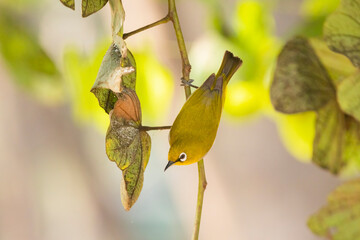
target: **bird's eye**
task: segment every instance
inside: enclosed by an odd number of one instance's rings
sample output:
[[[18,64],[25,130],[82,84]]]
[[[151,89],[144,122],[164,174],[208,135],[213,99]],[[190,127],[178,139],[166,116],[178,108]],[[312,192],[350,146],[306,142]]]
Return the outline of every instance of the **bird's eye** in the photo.
[[[187,158],[186,152],[185,154],[184,152],[179,155],[179,160],[182,162],[186,160]]]

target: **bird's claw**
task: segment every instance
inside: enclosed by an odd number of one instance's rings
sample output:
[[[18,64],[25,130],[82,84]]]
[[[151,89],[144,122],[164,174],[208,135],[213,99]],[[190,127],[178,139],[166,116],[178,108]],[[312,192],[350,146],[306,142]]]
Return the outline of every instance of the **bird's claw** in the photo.
[[[194,88],[198,88],[199,87],[192,84],[191,83],[195,81],[193,79],[189,79],[188,81],[183,78],[181,78],[181,82],[180,86],[189,86]]]

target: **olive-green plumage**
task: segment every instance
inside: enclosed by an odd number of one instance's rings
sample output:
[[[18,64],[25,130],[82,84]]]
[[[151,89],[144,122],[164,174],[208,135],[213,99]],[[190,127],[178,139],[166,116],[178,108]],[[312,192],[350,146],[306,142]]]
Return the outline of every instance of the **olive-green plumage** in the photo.
[[[169,161],[166,168],[173,164],[178,165],[184,165],[194,163],[202,159],[210,149],[215,139],[224,103],[227,83],[242,63],[241,59],[235,56],[230,52],[226,51],[220,68],[217,74],[212,74],[189,98],[182,107],[171,128],[169,135],[170,150],[168,156]]]

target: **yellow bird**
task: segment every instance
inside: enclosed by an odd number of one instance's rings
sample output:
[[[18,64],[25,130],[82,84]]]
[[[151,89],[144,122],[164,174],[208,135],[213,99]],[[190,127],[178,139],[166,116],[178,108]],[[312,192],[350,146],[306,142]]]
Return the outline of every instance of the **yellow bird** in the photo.
[[[215,139],[225,99],[226,87],[230,79],[241,65],[243,60],[235,56],[230,52],[226,50],[220,69],[216,75],[213,73],[188,99],[183,106],[176,118],[170,130],[169,137],[170,149],[168,155],[168,163],[165,168],[165,170],[172,165],[187,165],[197,162],[203,158],[211,148]]]

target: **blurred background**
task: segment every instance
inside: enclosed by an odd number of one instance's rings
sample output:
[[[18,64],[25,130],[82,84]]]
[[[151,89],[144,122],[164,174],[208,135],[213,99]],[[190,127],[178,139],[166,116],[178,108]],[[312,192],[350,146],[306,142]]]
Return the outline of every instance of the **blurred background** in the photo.
[[[190,239],[194,221],[198,179],[196,164],[173,168],[164,173],[168,153],[167,131],[151,131],[152,149],[141,196],[128,213],[121,206],[120,195],[121,170],[105,155],[105,134],[110,119],[90,92],[102,59],[111,42],[110,9],[108,4],[98,12],[86,18],[81,17],[81,1],[76,1],[75,12],[63,6],[60,1],[40,0],[1,0],[0,5],[0,206],[0,240],[115,239]],[[341,182],[329,173],[310,163],[314,133],[315,113],[284,115],[275,112],[270,103],[268,89],[277,55],[285,41],[295,35],[321,37],[324,18],[337,7],[339,0],[268,0],[264,1],[236,0],[178,0],[177,7],[192,66],[191,76],[199,86],[212,72],[217,71],[226,49],[243,58],[244,64],[230,82],[225,109],[214,146],[205,159],[208,186],[206,190],[199,239],[244,239],[248,240],[275,239],[309,240],[317,239],[306,226],[307,218],[325,203],[327,194]],[[183,88],[179,86],[181,74],[181,63],[172,24],[165,24],[127,38],[128,48],[133,52],[137,63],[137,91],[142,105],[143,125],[168,125],[172,123],[185,100]],[[167,0],[122,0],[126,12],[125,33],[164,17],[167,12]]]

